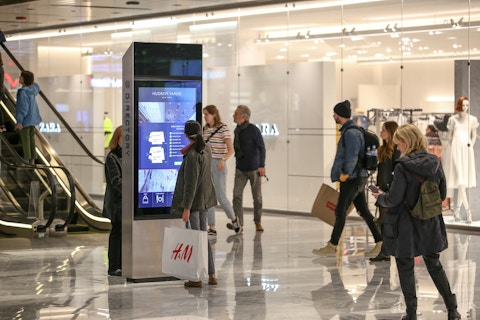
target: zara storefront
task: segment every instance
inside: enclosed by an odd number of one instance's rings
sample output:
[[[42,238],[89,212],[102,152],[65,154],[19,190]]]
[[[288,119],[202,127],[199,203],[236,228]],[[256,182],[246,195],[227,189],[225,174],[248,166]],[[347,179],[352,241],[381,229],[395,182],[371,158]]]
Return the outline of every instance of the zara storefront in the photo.
[[[78,26],[67,29],[19,33],[5,31],[8,40],[4,43],[25,69],[33,71],[45,94],[92,152],[99,158],[104,158],[104,119],[108,118],[115,126],[121,124],[121,94],[122,56],[132,42],[192,43],[203,44],[204,88],[202,105],[213,104],[219,107],[224,122],[234,131],[232,115],[236,105],[245,104],[252,109],[252,121],[262,129],[267,149],[267,173],[269,180],[263,187],[265,209],[309,213],[320,184],[329,182],[329,173],[336,147],[337,132],[331,111],[337,101],[348,99],[352,102],[355,116],[365,125],[377,131],[384,120],[393,119],[400,123],[414,122],[423,130],[428,124],[441,123],[445,117],[453,115],[457,99],[464,95],[470,99],[470,116],[480,117],[480,11],[480,3],[472,1],[365,0],[361,1],[303,1],[176,16],[159,16],[152,19]],[[54,114],[42,106],[43,102],[39,100],[44,122],[40,128],[80,182],[92,194],[103,195],[103,167],[76,148]],[[18,87],[19,70],[4,54],[5,84],[10,92],[15,93]],[[468,177],[471,184],[466,190],[470,208],[479,208],[480,192],[473,169]],[[440,131],[442,161],[447,158],[449,146],[448,131]],[[233,188],[234,160],[229,160],[229,189]],[[480,223],[480,210],[472,209],[472,226]],[[474,144],[475,168],[479,171],[479,143]],[[452,188],[450,209],[454,209],[457,193],[456,188]],[[467,226],[465,207],[461,207],[461,224]],[[246,204],[251,207],[251,199],[246,191]]]

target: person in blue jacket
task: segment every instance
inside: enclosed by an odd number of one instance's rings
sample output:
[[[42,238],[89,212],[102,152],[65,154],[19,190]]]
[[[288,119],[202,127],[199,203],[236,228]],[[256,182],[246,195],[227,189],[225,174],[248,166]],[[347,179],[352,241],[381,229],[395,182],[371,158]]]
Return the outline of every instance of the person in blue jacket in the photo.
[[[23,150],[23,158],[33,165],[36,157],[35,146],[35,126],[39,125],[42,120],[40,114],[37,102],[36,101],[36,97],[40,91],[40,88],[38,84],[34,82],[34,74],[29,71],[21,71],[19,82],[22,86],[17,92],[16,115],[16,125],[20,133]]]

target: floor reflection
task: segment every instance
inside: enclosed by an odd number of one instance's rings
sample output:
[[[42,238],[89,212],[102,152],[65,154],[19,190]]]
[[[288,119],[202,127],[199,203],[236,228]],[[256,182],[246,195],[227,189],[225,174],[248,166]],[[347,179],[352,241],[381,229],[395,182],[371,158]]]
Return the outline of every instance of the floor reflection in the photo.
[[[184,288],[182,280],[144,283],[129,283],[124,278],[107,276],[106,250],[108,243],[108,233],[70,234],[65,238],[23,239],[0,238],[0,319],[105,319],[126,320],[219,319],[223,320],[306,319],[385,319],[399,319],[405,308],[396,271],[395,260],[371,263],[363,253],[372,247],[373,240],[362,221],[348,220],[337,257],[318,257],[311,253],[312,248],[327,242],[332,228],[314,218],[301,216],[265,214],[262,221],[267,231],[260,233],[246,227],[243,234],[235,235],[229,230],[219,228],[214,250],[219,284],[215,286],[204,284],[203,288]],[[448,275],[463,319],[476,319],[478,312],[475,297],[480,289],[479,279],[476,275],[476,267],[480,259],[480,236],[449,231],[448,237],[450,246],[440,257]],[[445,306],[427,272],[422,259],[418,258],[415,265],[419,303],[418,311],[422,320],[446,319]],[[218,226],[227,224],[227,218],[217,214]]]

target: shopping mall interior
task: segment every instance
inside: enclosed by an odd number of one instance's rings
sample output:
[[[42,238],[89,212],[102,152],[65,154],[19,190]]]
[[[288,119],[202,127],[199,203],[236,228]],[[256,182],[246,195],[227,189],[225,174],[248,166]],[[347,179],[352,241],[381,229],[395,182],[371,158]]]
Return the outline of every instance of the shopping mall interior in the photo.
[[[350,100],[356,123],[378,134],[384,121],[416,124],[423,132],[432,124],[439,134],[428,150],[439,157],[449,182],[458,156],[452,153],[452,132],[447,125],[461,96],[469,98],[468,117],[475,120],[466,141],[474,162],[466,168],[465,185],[449,185],[442,211],[450,246],[440,256],[463,319],[476,319],[476,294],[480,289],[476,273],[480,240],[480,189],[476,183],[480,166],[480,144],[476,141],[480,111],[480,3],[470,0],[429,0],[249,1],[200,1],[36,0],[0,2],[1,53],[4,72],[4,95],[0,104],[7,131],[0,132],[0,257],[0,319],[397,319],[406,311],[394,258],[373,263],[365,253],[375,245],[372,235],[357,213],[350,214],[335,257],[319,257],[311,251],[328,243],[333,227],[310,214],[321,185],[339,186],[329,178],[339,134],[332,110],[338,101]],[[104,165],[112,130],[125,123],[126,62],[137,44],[189,45],[200,50],[200,56],[189,65],[201,73],[193,79],[201,84],[192,93],[190,114],[196,114],[198,106],[217,105],[224,123],[234,132],[233,114],[237,105],[248,105],[252,111],[251,122],[259,126],[266,146],[266,178],[262,181],[264,232],[256,232],[251,210],[253,203],[248,186],[244,193],[245,227],[240,235],[224,227],[228,220],[220,206],[216,211],[218,236],[208,238],[213,247],[219,285],[203,284],[203,288],[184,288],[183,281],[165,277],[156,258],[162,251],[163,228],[180,220],[136,215],[141,192],[135,170],[125,171],[137,195],[132,194],[132,212],[124,212],[133,233],[144,241],[135,246],[136,236],[124,238],[128,265],[122,277],[107,275],[110,220],[102,215],[105,186]],[[23,162],[15,115],[20,71],[31,70],[42,91],[37,97],[42,120],[35,135],[37,159],[34,165]],[[415,259],[419,319],[447,319],[446,310],[420,256]],[[236,160],[228,159],[227,196],[232,196]],[[171,58],[171,71],[185,61],[181,56]],[[367,194],[371,213],[378,214],[369,190]],[[179,81],[180,77],[153,76],[160,81]],[[164,63],[161,56],[152,56],[152,64]],[[369,183],[376,183],[374,173]]]

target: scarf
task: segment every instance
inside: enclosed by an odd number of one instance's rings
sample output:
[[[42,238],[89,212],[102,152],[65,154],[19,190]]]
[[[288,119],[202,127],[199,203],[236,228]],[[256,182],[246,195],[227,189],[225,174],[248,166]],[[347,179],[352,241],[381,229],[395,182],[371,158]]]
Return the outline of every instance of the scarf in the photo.
[[[243,157],[243,153],[241,149],[240,142],[240,138],[239,136],[240,132],[247,128],[249,124],[249,121],[246,121],[241,124],[242,125],[237,125],[237,126],[234,131],[234,143],[235,157],[237,158],[241,158]]]
[[[195,140],[192,140],[188,145],[181,149],[182,156],[183,155],[185,155],[195,143]]]

